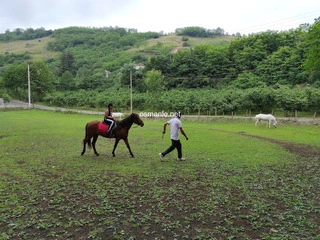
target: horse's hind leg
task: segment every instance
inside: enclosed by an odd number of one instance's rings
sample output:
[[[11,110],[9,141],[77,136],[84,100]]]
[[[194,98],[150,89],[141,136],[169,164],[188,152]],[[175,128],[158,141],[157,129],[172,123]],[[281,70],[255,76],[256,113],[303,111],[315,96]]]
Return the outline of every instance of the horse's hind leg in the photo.
[[[85,155],[84,154],[86,151],[86,144],[88,144],[88,147],[91,148],[91,137],[92,136],[88,135],[88,124],[87,122],[85,129],[85,138],[83,140],[83,149],[81,153],[81,155]]]
[[[95,145],[98,138],[98,135],[97,135],[93,137],[92,144],[93,149],[96,156],[99,156],[99,154],[97,153]]]
[[[83,139],[83,149],[81,153],[81,155],[85,155],[84,154],[86,151],[86,144],[88,144],[89,149],[91,146],[91,140],[88,136],[84,136],[86,137]]]
[[[85,138],[83,141],[83,149],[81,153],[81,155],[85,155],[84,154],[86,150],[86,144],[87,142]]]

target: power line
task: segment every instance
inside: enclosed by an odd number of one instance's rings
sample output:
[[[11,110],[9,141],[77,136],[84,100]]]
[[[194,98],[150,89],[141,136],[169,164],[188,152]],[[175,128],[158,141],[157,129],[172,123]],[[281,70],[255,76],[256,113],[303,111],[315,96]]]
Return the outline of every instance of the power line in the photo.
[[[278,20],[253,26],[240,29],[239,30],[238,32],[247,32],[245,33],[253,32],[256,30],[258,31],[262,29],[262,28],[266,28],[270,27],[271,28],[276,28],[278,25],[278,28],[287,26],[291,26],[294,24],[292,23],[297,23],[297,25],[302,24],[301,21],[302,19],[306,19],[313,20],[319,16],[316,16],[316,14],[319,14],[320,16],[320,10],[315,10],[317,11],[314,11],[298,15],[291,17]],[[309,19],[311,18],[313,18],[314,19]]]

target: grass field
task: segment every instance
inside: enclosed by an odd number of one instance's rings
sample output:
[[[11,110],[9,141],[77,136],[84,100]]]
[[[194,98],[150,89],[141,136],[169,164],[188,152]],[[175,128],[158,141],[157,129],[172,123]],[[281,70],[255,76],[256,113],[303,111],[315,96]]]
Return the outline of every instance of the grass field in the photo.
[[[34,61],[40,60],[44,61],[44,60],[56,57],[58,53],[56,52],[49,51],[46,49],[48,41],[53,41],[53,38],[49,37],[42,37],[44,38],[29,40],[25,40],[10,42],[0,42],[0,54],[12,53],[19,54],[26,53],[30,54],[30,55]]]
[[[164,119],[160,120],[144,119],[146,125],[142,128],[133,126],[128,139],[135,157],[131,159],[124,143],[120,142],[114,158],[111,153],[114,140],[99,138],[97,144],[98,158],[90,150],[81,156],[84,127],[87,122],[93,120],[101,120],[101,116],[75,114],[35,110],[0,111],[0,239],[204,239],[320,239],[319,217],[320,209],[320,166],[320,127],[316,125],[281,124],[277,129],[268,129],[263,126],[255,129],[253,121],[222,119],[210,122],[183,121],[183,127],[189,138],[189,142],[182,139],[185,162],[176,161],[176,151],[165,157],[165,162],[159,162],[158,153],[166,149],[170,143],[169,135],[161,136]]]

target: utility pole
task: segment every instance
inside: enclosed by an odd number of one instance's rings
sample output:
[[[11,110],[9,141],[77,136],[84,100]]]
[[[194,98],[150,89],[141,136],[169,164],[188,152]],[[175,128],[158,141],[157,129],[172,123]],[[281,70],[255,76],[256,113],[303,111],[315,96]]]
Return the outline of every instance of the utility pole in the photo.
[[[30,75],[30,68],[28,63],[28,106],[30,110],[31,106],[31,90]]]
[[[130,104],[131,114],[133,111],[132,96],[132,70],[130,70]]]

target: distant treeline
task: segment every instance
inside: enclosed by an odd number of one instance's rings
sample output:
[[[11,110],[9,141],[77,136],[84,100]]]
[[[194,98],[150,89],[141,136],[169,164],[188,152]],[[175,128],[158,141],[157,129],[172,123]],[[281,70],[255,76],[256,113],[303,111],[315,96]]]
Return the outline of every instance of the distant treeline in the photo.
[[[219,27],[216,29],[207,29],[200,27],[187,27],[183,28],[179,28],[175,30],[175,33],[180,36],[186,36],[203,38],[212,37],[221,36],[225,35],[225,31],[221,28]]]
[[[147,39],[157,38],[161,37],[159,33],[153,32],[138,33],[135,29],[128,29],[116,27],[117,28],[101,28],[97,29],[93,28],[87,28],[71,27],[66,29],[55,30],[52,36],[57,40],[55,41],[49,42],[47,48],[48,50],[57,51],[63,51],[68,48],[74,48],[80,45],[85,46],[88,48],[93,49],[99,47],[107,48],[109,51],[115,49],[121,49],[136,46],[140,44]]]
[[[49,36],[53,34],[53,31],[51,30],[45,30],[44,28],[32,29],[34,28],[29,28],[25,30],[21,28],[18,28],[13,31],[11,31],[7,30],[4,34],[0,34],[0,42],[9,42],[21,40],[29,40],[36,39]]]
[[[103,27],[99,28],[77,27],[70,27],[61,29],[53,30],[45,30],[45,28],[40,28],[36,29],[30,28],[26,29],[18,28],[11,31],[7,30],[4,34],[0,34],[0,42],[9,42],[21,40],[30,40],[50,36],[56,37],[58,35],[62,34],[75,35],[79,34],[78,41],[83,42],[87,40],[88,35],[94,35],[90,38],[97,38],[98,35],[111,34],[118,33],[120,37],[122,37],[128,34],[136,34],[139,32],[135,29],[130,28],[130,29],[118,27]],[[186,27],[184,28],[179,28],[175,30],[175,33],[180,36],[184,36],[204,38],[210,37],[221,36],[225,34],[224,30],[220,27],[216,29],[207,29],[200,27]],[[149,32],[139,33],[140,36],[144,36],[146,38],[158,38],[163,33]],[[86,38],[82,38],[80,37],[86,35]]]
[[[320,93],[319,89],[313,87],[299,88],[292,88],[288,86],[277,85],[271,88],[261,87],[256,87],[245,89],[239,89],[231,87],[220,89],[187,89],[183,90],[175,89],[158,93],[157,99],[153,103],[150,101],[152,97],[150,93],[140,93],[135,91],[133,95],[133,106],[135,110],[156,111],[172,111],[179,110],[186,114],[195,114],[199,113],[204,114],[215,115],[232,114],[249,112],[255,113],[266,112],[264,113],[280,112],[287,116],[293,116],[296,112],[307,112],[314,114],[320,111]],[[45,98],[46,103],[54,106],[75,108],[90,107],[102,110],[107,106],[109,102],[113,102],[118,110],[130,109],[129,89],[120,88],[122,89],[111,88],[108,90],[99,92],[86,90],[57,92],[54,94],[48,94]]]

